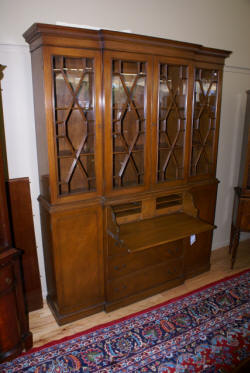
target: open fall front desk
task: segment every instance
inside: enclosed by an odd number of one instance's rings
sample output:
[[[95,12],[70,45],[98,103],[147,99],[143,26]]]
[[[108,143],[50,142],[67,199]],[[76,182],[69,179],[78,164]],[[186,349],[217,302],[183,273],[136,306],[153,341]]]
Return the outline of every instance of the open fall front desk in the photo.
[[[141,221],[124,224],[120,226],[120,231],[118,243],[132,253],[174,241],[207,231],[212,230],[214,226],[203,221],[196,217],[190,216],[182,212],[146,219]]]

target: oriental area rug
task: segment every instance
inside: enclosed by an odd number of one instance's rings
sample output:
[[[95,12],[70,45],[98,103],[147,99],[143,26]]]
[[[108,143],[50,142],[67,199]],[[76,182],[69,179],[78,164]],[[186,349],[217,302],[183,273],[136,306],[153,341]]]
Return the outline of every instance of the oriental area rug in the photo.
[[[250,354],[249,319],[250,312],[249,293],[250,270],[248,270],[214,283],[195,291],[162,304],[113,322],[92,329],[34,350],[0,366],[1,373],[26,372],[45,373],[90,372],[165,372],[205,372],[209,373],[224,372],[231,372],[243,361],[249,358]]]

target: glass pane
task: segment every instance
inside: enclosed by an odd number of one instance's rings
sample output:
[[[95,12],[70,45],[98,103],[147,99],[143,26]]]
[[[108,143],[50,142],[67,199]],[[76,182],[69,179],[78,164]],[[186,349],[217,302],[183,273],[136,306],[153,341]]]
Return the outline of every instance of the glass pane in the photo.
[[[113,148],[113,187],[118,188],[139,185],[143,184],[144,180],[144,149],[145,133],[146,111],[146,63],[140,62],[117,60],[113,60],[112,67],[112,126]]]
[[[158,125],[158,169],[157,178],[158,182],[172,181],[184,178],[184,146],[186,126],[187,83],[187,66],[174,65],[168,64],[160,64],[159,85],[159,102]]]
[[[94,78],[93,59],[87,58],[78,58],[58,56],[53,56],[54,97],[55,107],[54,106],[57,151],[58,167],[58,189],[59,195],[80,192],[96,191],[94,150],[95,148],[95,118],[94,85]]]
[[[191,175],[200,175],[212,172],[213,164],[213,152],[215,136],[216,120],[217,91],[218,79],[218,71],[203,69],[196,69],[195,74],[194,108],[193,125],[192,150],[191,169]]]

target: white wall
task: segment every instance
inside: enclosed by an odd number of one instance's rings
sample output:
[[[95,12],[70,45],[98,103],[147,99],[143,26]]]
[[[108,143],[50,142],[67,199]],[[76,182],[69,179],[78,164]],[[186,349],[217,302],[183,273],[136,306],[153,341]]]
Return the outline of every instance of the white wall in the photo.
[[[250,0],[125,0],[70,0],[0,0],[0,63],[7,65],[2,83],[7,150],[10,178],[28,176],[31,181],[31,191],[40,269],[44,296],[46,290],[38,205],[37,200],[39,192],[36,153],[31,70],[29,50],[22,37],[23,32],[34,22],[41,22],[54,24],[58,21],[73,24],[81,24],[119,30],[128,29],[135,33],[163,37],[171,39],[202,44],[206,46],[225,49],[234,51],[232,55],[226,62],[223,91],[221,125],[218,160],[217,176],[221,181],[219,188],[216,213],[216,224],[218,228],[215,232],[213,244],[214,249],[228,244],[231,219],[233,196],[233,187],[237,182],[245,107],[246,98],[245,91],[250,88],[250,50],[249,46],[250,30],[249,24],[250,14]]]
[[[220,131],[218,154],[217,173],[217,177],[220,181],[218,192],[215,220],[215,224],[218,228],[215,230],[213,240],[213,249],[228,245],[229,239],[233,204],[234,194],[233,186],[237,186],[239,169],[241,154],[241,144],[242,144],[246,99],[246,90],[250,89],[250,63],[249,68],[229,67],[226,66],[224,70],[224,76],[222,100]],[[240,235],[244,239],[250,237],[250,235],[244,234]]]

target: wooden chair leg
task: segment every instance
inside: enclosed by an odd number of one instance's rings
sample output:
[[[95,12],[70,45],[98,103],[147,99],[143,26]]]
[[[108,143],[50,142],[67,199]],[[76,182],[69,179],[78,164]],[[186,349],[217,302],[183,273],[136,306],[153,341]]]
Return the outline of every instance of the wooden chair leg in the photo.
[[[229,254],[231,254],[232,250],[233,242],[234,238],[235,228],[233,224],[231,226],[230,240],[229,249]]]
[[[235,228],[232,242],[231,255],[231,268],[232,270],[235,262],[237,251],[238,246],[239,244],[240,234],[240,230],[236,228]]]

